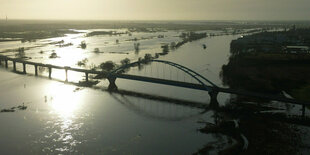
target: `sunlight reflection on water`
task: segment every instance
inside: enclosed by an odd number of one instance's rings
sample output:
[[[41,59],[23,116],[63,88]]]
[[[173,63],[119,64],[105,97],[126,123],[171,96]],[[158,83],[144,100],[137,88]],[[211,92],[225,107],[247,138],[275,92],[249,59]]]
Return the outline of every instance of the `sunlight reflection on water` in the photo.
[[[68,87],[65,85],[55,84],[51,84],[46,87],[46,88],[49,93],[50,97],[50,101],[48,104],[52,107],[53,111],[54,112],[61,116],[62,118],[67,119],[74,117],[74,112],[81,107],[81,103],[82,104],[84,100],[84,96],[81,94],[76,94],[72,89],[72,87]]]
[[[74,92],[71,87],[65,85],[55,84],[54,83],[46,86],[47,92],[49,92],[49,96],[45,96],[47,104],[51,107],[50,115],[54,115],[51,120],[46,122],[46,126],[45,130],[49,132],[44,136],[45,140],[41,141],[41,143],[45,143],[50,146],[42,150],[44,151],[53,150],[61,152],[73,152],[76,145],[81,143],[81,141],[77,140],[76,137],[79,130],[83,125],[83,123],[79,123],[78,118],[79,120],[78,111],[81,108],[84,101],[84,94]],[[51,146],[50,144],[55,144]],[[52,140],[52,143],[49,142]],[[81,136],[83,135],[78,135]]]

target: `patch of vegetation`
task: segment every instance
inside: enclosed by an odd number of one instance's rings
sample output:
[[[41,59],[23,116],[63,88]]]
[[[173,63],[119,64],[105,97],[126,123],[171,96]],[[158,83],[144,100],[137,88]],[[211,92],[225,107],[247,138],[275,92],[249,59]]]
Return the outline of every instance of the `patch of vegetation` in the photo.
[[[190,32],[186,33],[182,33],[180,36],[182,39],[189,42],[201,39],[207,37],[207,34],[205,33],[201,33]]]
[[[108,71],[108,72],[113,70],[113,68],[114,70],[117,65],[112,61],[107,61],[103,63],[102,62],[99,66],[101,70],[102,69],[104,71]]]
[[[17,52],[15,55],[18,59],[19,58],[26,58],[25,55],[25,48],[23,47],[21,47],[17,49],[18,54]]]
[[[16,107],[13,107],[9,109],[2,109],[0,112],[15,112],[17,110],[26,110],[27,108],[28,107],[24,105],[24,102],[23,104]]]
[[[147,62],[153,59],[152,55],[147,53],[146,55],[145,53],[144,59],[141,61],[146,61]]]
[[[170,45],[170,49],[172,49],[172,50],[176,48],[176,43],[175,42],[171,42]]]
[[[162,49],[164,54],[167,54],[169,51],[169,45],[168,44],[161,46]]]
[[[134,48],[136,53],[138,53],[140,50],[140,43],[134,43]]]
[[[77,62],[77,65],[80,66],[84,66],[85,67],[88,61],[88,60],[89,59],[85,58],[82,60]]]
[[[48,44],[55,45],[59,44],[59,45],[64,43],[64,40],[60,40],[62,41],[57,41],[51,42]]]
[[[56,46],[62,47],[66,47],[73,46],[73,43],[68,43],[66,44],[62,44]]]
[[[188,42],[190,42],[202,39],[203,38],[207,37],[207,33],[201,33],[189,32],[187,33],[183,33],[178,37],[182,38],[182,41],[175,43],[176,42],[171,42],[170,45],[170,49],[175,49],[180,47]],[[161,53],[164,55],[165,55],[166,52]],[[169,46],[168,44],[167,46]]]
[[[83,49],[86,49],[87,45],[85,41],[83,41],[80,43],[80,47]]]
[[[94,31],[89,33],[88,34],[87,32],[86,37],[90,37],[100,35],[111,35],[109,36],[114,35],[118,35],[125,34],[127,33],[112,31]]]
[[[130,59],[128,58],[124,58],[126,59],[121,60],[121,64],[122,66],[125,65],[130,64]]]
[[[50,56],[48,57],[53,59],[54,58],[58,58],[59,57],[56,52],[52,52]]]
[[[99,67],[97,66],[96,65],[92,63],[92,64],[87,67],[91,70],[95,70]]]
[[[102,52],[101,52],[99,48],[95,48],[93,52],[97,54],[100,53],[104,53]]]

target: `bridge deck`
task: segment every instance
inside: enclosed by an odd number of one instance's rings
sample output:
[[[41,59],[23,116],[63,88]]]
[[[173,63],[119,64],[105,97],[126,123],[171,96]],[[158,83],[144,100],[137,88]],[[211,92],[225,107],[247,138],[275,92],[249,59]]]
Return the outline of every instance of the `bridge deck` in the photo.
[[[210,90],[199,84],[190,83],[170,80],[147,77],[133,75],[123,74],[112,74],[111,76],[118,78],[120,78],[134,80],[146,82],[161,84],[174,86],[187,88],[205,91],[206,91]],[[254,97],[266,99],[283,102],[301,105],[310,105],[310,103],[305,101],[300,101],[293,99],[287,98],[282,96],[278,96],[265,94],[240,90],[233,89],[227,88],[223,88],[210,86],[206,86],[209,88],[218,92],[234,94],[239,95]]]
[[[29,65],[44,67],[57,69],[61,69],[66,70],[79,72],[93,74],[106,74],[106,72],[99,71],[86,69],[76,68],[72,68],[68,66],[60,66],[48,64],[33,62],[25,60],[15,58],[11,58],[6,56],[0,56],[0,61],[10,61],[24,64]]]
[[[120,78],[127,79],[141,81],[153,83],[168,85],[180,87],[193,89],[207,91],[214,90],[218,92],[234,94],[239,95],[248,96],[266,99],[277,101],[284,102],[301,105],[306,106],[304,105],[310,106],[310,103],[305,101],[300,101],[293,99],[288,98],[281,96],[277,96],[265,94],[246,91],[227,88],[223,88],[211,86],[205,86],[198,84],[184,82],[168,80],[155,78],[132,75],[124,74],[119,74],[114,73],[109,75],[116,78]],[[15,63],[17,62],[26,65],[32,65],[36,67],[38,66],[58,69],[63,69],[67,71],[68,70],[85,73],[88,81],[88,74],[100,74],[106,76],[108,75],[107,72],[98,71],[94,70],[83,69],[77,68],[73,68],[65,66],[59,66],[48,64],[38,63],[9,57],[0,55],[0,61],[5,61],[7,66],[7,61],[11,61]],[[25,71],[25,66],[24,68],[24,73]],[[50,73],[51,75],[51,71],[50,69]]]

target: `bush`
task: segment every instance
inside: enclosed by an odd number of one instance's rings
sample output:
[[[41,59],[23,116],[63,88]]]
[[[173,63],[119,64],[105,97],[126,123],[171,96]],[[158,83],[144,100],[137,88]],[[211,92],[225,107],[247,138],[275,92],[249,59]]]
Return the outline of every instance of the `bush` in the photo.
[[[88,61],[88,59],[86,58],[80,61],[78,61],[77,65],[80,66],[86,66],[86,64]]]
[[[134,43],[135,52],[139,52],[140,48],[140,43]]]
[[[112,61],[107,61],[105,62],[100,64],[100,66],[99,66],[102,70],[109,71],[113,70],[116,66],[116,64]]]
[[[89,67],[89,69],[93,70],[94,72],[98,67],[94,64],[92,63]]]
[[[130,64],[130,59],[126,58],[122,60],[121,61],[122,66],[129,64]]]
[[[145,61],[149,61],[153,59],[151,54],[145,54],[144,59]]]
[[[175,42],[171,42],[170,44],[170,48],[173,49],[177,48],[176,47],[176,43]]]
[[[162,46],[163,53],[168,53],[169,52],[169,48],[168,44]]]
[[[100,49],[99,48],[95,48],[94,51],[94,53],[100,53]]]
[[[17,49],[18,53],[14,55],[17,56],[15,57],[21,58],[25,57],[25,51],[24,53],[25,49],[24,47],[21,47]]]
[[[86,49],[87,45],[85,41],[82,41],[80,45],[82,49]]]

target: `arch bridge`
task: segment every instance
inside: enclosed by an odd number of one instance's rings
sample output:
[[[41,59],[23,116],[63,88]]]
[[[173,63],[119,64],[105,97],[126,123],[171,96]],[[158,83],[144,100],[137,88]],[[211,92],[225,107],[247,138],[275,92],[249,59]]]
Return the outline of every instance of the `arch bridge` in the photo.
[[[119,78],[140,81],[154,83],[174,86],[199,90],[208,91],[211,98],[211,104],[217,105],[217,99],[216,99],[218,92],[217,90],[218,86],[203,76],[193,70],[179,64],[173,62],[162,60],[158,60],[152,59],[147,61],[144,60],[131,63],[124,65],[108,73],[107,78],[108,79],[110,84],[109,85],[108,89],[111,90],[117,90],[117,87],[115,83],[116,79]],[[188,76],[193,79],[196,83],[181,81],[179,81],[171,79],[166,79],[155,77],[142,76],[138,75],[134,75],[124,74],[128,68],[146,65],[153,62],[167,65],[174,68],[174,69],[182,71],[184,73],[183,76],[187,75]]]
[[[69,70],[78,72],[85,73],[85,79],[88,83],[88,74],[102,75],[108,79],[110,83],[108,89],[111,90],[116,90],[117,88],[115,81],[118,78],[140,81],[161,84],[174,86],[193,89],[207,91],[211,97],[211,101],[210,106],[218,107],[217,96],[219,92],[239,95],[260,98],[276,101],[295,104],[302,105],[302,115],[305,116],[305,107],[310,105],[310,103],[306,101],[302,101],[281,96],[275,95],[265,94],[243,90],[227,88],[222,88],[217,86],[209,80],[198,73],[184,66],[171,62],[163,60],[158,60],[152,59],[147,61],[145,60],[135,62],[124,65],[108,73],[100,71],[85,69],[73,68],[65,66],[54,66],[56,65],[38,63],[10,57],[0,55],[0,66],[3,60],[5,64],[5,68],[8,68],[8,61],[13,61],[13,71],[17,72],[16,67],[16,63],[18,62],[23,64],[23,73],[26,74],[26,65],[30,65],[34,66],[35,70],[35,75],[38,76],[38,67],[47,67],[49,72],[49,78],[51,78],[53,68],[57,69],[61,69],[65,70],[66,78],[66,82],[68,79],[67,73]],[[185,75],[190,77],[190,79],[196,81],[196,83],[191,82],[187,82],[184,78],[184,81],[180,81],[170,78],[171,79],[160,78],[152,76],[135,75],[125,74],[126,70],[132,67],[136,67],[141,68],[148,66],[150,62],[154,62],[168,66],[173,68],[184,73],[185,78]],[[171,78],[171,71],[170,76]]]
[[[242,90],[227,88],[223,88],[219,87],[215,84],[203,76],[196,72],[186,67],[176,63],[168,61],[162,60],[156,60],[154,59],[146,61],[144,60],[131,63],[122,66],[112,71],[107,74],[107,78],[109,81],[109,85],[108,90],[117,90],[117,86],[116,86],[115,82],[117,78],[147,82],[161,84],[174,86],[193,89],[200,90],[208,92],[211,98],[210,107],[218,107],[217,96],[219,92],[240,95],[254,97],[277,101],[295,104],[302,105],[302,115],[305,116],[305,106],[310,106],[310,103],[289,98],[281,96],[265,94],[253,92]],[[147,64],[153,62],[165,64],[178,70],[180,70],[185,74],[189,76],[197,82],[197,83],[188,82],[184,81],[179,81],[170,79],[166,79],[136,75],[125,74],[126,70],[132,67],[139,67]]]

